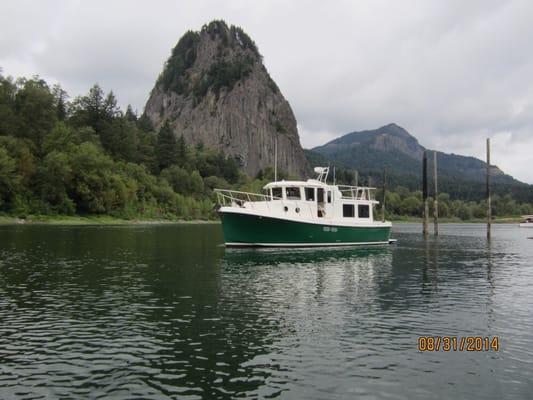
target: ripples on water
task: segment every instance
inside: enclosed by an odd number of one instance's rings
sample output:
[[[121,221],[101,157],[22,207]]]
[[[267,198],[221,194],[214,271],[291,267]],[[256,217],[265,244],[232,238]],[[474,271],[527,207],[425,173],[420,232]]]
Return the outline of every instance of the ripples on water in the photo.
[[[400,225],[394,232],[399,244],[387,247],[298,250],[226,250],[218,245],[222,239],[219,225],[136,227],[64,227],[44,226],[0,227],[0,398],[192,398],[276,397],[316,399],[333,398],[530,398],[533,387],[533,295],[532,242],[517,226],[496,226],[492,243],[487,245],[482,225],[446,225],[440,238],[423,241],[416,225]],[[499,335],[501,343],[500,352],[417,352],[418,335]]]

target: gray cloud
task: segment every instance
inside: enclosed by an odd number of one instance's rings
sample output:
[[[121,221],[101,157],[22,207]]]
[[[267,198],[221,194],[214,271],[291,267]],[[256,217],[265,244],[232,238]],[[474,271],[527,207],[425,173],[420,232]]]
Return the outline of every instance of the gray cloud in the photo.
[[[113,89],[123,106],[130,103],[140,111],[172,47],[187,29],[197,29],[210,20],[220,18],[244,28],[257,43],[269,70],[295,111],[303,145],[311,147],[353,130],[371,129],[392,122],[402,125],[419,139],[426,147],[463,154],[484,157],[484,137],[493,137],[495,162],[504,170],[522,180],[533,182],[532,156],[529,150],[533,144],[533,55],[529,42],[533,34],[533,3],[526,1],[373,1],[361,2],[277,1],[261,2],[237,1],[160,1],[156,2],[108,1],[77,2],[64,0],[52,2],[4,1],[0,18],[3,33],[0,37],[0,65],[6,74],[15,76],[37,74],[62,84],[72,97],[84,93],[97,81],[107,90]]]

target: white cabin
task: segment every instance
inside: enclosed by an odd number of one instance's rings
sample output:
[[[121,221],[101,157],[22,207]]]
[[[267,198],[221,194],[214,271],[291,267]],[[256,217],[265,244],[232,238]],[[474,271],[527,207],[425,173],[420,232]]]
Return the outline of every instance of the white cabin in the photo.
[[[374,225],[381,222],[374,222],[373,206],[380,203],[372,198],[372,191],[376,189],[370,187],[331,185],[326,183],[329,168],[315,168],[319,178],[305,181],[276,181],[263,186],[264,194],[255,194],[224,190],[217,190],[220,205],[224,207],[238,207],[243,212],[253,214],[304,222],[310,222],[349,226],[358,225]],[[390,226],[390,221],[382,223]]]

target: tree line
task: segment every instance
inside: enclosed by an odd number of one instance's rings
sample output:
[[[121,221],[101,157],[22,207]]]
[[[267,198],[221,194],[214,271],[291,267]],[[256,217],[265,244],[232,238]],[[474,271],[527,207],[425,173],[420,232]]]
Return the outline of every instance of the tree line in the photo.
[[[38,77],[14,79],[0,75],[0,213],[22,217],[29,215],[88,214],[103,214],[128,218],[214,218],[212,188],[229,186],[248,180],[240,171],[236,159],[206,148],[200,144],[194,147],[187,146],[183,136],[176,137],[168,123],[156,130],[145,116],[138,117],[129,105],[125,112],[118,107],[113,91],[106,93],[95,84],[86,95],[77,97],[70,101],[66,92],[58,85],[51,86]]]

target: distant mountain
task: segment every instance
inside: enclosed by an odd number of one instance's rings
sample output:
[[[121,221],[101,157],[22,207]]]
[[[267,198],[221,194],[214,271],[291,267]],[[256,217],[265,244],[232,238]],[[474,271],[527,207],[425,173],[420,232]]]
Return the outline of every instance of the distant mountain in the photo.
[[[392,181],[413,188],[420,188],[421,169],[423,152],[427,149],[419,144],[418,140],[403,128],[392,123],[377,129],[349,133],[327,143],[307,151],[307,157],[311,164],[327,163],[352,170],[358,170],[361,176],[368,175],[375,176],[378,180],[385,166]],[[456,194],[460,197],[473,198],[480,198],[486,177],[486,163],[476,158],[437,151],[437,159],[439,180],[443,189]],[[495,185],[499,185],[501,188],[511,186],[521,193],[520,197],[528,196],[525,190],[531,191],[531,187],[506,174],[496,166],[491,166],[492,178]],[[428,166],[432,168],[433,153],[428,156]],[[475,192],[475,195],[460,196],[466,192]]]
[[[201,144],[235,157],[248,175],[254,176],[261,170],[274,165],[274,152],[276,141],[278,150],[278,167],[291,175],[305,176],[309,168],[304,152],[300,144],[295,117],[289,104],[267,71],[255,43],[241,28],[227,25],[224,21],[212,21],[199,31],[189,31],[179,40],[152,90],[145,107],[145,113],[156,129],[168,123],[175,134],[183,137],[188,144],[195,145]]]

